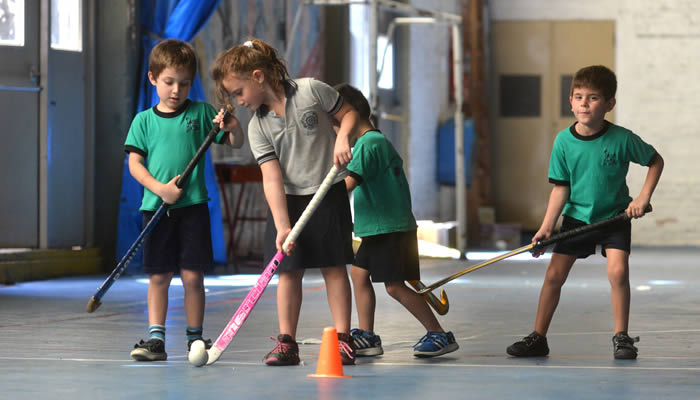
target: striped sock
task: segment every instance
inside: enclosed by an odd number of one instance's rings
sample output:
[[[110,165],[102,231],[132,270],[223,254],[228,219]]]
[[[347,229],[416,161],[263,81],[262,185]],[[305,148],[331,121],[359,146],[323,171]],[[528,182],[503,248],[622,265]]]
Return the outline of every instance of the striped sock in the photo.
[[[149,328],[149,340],[151,339],[155,339],[160,340],[164,342],[165,340],[165,326],[161,325],[150,325]]]
[[[202,334],[203,330],[202,327],[197,328],[193,328],[188,326],[186,329],[186,335],[188,343],[193,340],[200,339],[202,339]]]

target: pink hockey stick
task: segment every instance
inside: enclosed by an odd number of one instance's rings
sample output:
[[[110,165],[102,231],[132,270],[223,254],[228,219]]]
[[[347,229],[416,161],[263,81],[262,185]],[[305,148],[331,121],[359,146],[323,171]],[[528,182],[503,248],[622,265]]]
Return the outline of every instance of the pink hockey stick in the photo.
[[[223,331],[214,343],[211,348],[207,350],[208,354],[208,358],[207,365],[211,365],[219,359],[251,312],[262,295],[283,259],[285,255],[283,252],[278,252],[268,264],[254,286],[249,292]],[[333,166],[323,181],[321,185],[294,226],[283,244],[283,248],[286,249],[289,243],[296,239],[332,185],[335,178],[338,172],[337,168]]]

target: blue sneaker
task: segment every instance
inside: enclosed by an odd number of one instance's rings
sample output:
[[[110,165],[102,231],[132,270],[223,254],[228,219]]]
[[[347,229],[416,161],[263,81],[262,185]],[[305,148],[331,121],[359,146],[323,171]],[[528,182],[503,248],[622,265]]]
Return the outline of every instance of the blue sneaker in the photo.
[[[458,349],[459,347],[452,332],[427,332],[414,346],[414,356],[419,357],[432,357],[441,355],[452,352]]]
[[[356,356],[375,356],[383,354],[383,350],[380,336],[375,334],[373,331],[367,331],[355,328],[351,330],[350,334],[352,337],[356,350]]]

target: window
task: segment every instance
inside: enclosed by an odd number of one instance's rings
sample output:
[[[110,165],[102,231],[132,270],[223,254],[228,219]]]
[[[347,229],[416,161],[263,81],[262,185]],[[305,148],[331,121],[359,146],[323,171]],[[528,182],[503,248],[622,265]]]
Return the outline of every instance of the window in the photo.
[[[361,90],[366,97],[369,98],[369,55],[367,50],[370,48],[369,39],[369,9],[367,5],[363,4],[350,4],[349,10],[351,41],[351,57],[350,84]],[[382,59],[384,58],[383,72],[378,78],[378,87],[382,89],[393,89],[393,47],[390,43],[386,51],[386,57],[383,50],[387,47],[388,37],[379,35],[377,39],[377,72],[382,66]]]
[[[78,52],[82,51],[82,0],[51,0],[51,48],[58,50],[76,51]]]
[[[573,79],[573,75],[561,75],[560,108],[560,117],[572,117],[573,115],[569,99],[570,95],[570,90]]]
[[[24,0],[0,0],[0,45],[11,46],[24,46],[24,29],[25,13]]]
[[[378,87],[382,89],[393,89],[393,44],[388,42],[388,38],[382,35],[377,37],[378,65],[378,70],[382,71],[378,78]],[[383,65],[382,64],[382,58],[384,58]]]
[[[502,75],[500,78],[500,113],[502,117],[539,117],[541,112],[541,77],[538,75]]]

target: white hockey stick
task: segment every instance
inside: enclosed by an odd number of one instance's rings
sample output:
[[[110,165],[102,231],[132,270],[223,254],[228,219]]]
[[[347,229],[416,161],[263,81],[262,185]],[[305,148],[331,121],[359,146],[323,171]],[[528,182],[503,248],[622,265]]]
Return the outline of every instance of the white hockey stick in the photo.
[[[268,285],[285,256],[284,252],[278,252],[269,263],[259,278],[254,286],[249,292],[223,331],[214,343],[211,348],[207,350],[208,354],[207,366],[217,361],[233,339],[237,332],[249,315]],[[338,172],[337,168],[333,166],[327,175],[287,237],[283,245],[283,249],[287,249],[288,244],[296,239],[330,188]]]

